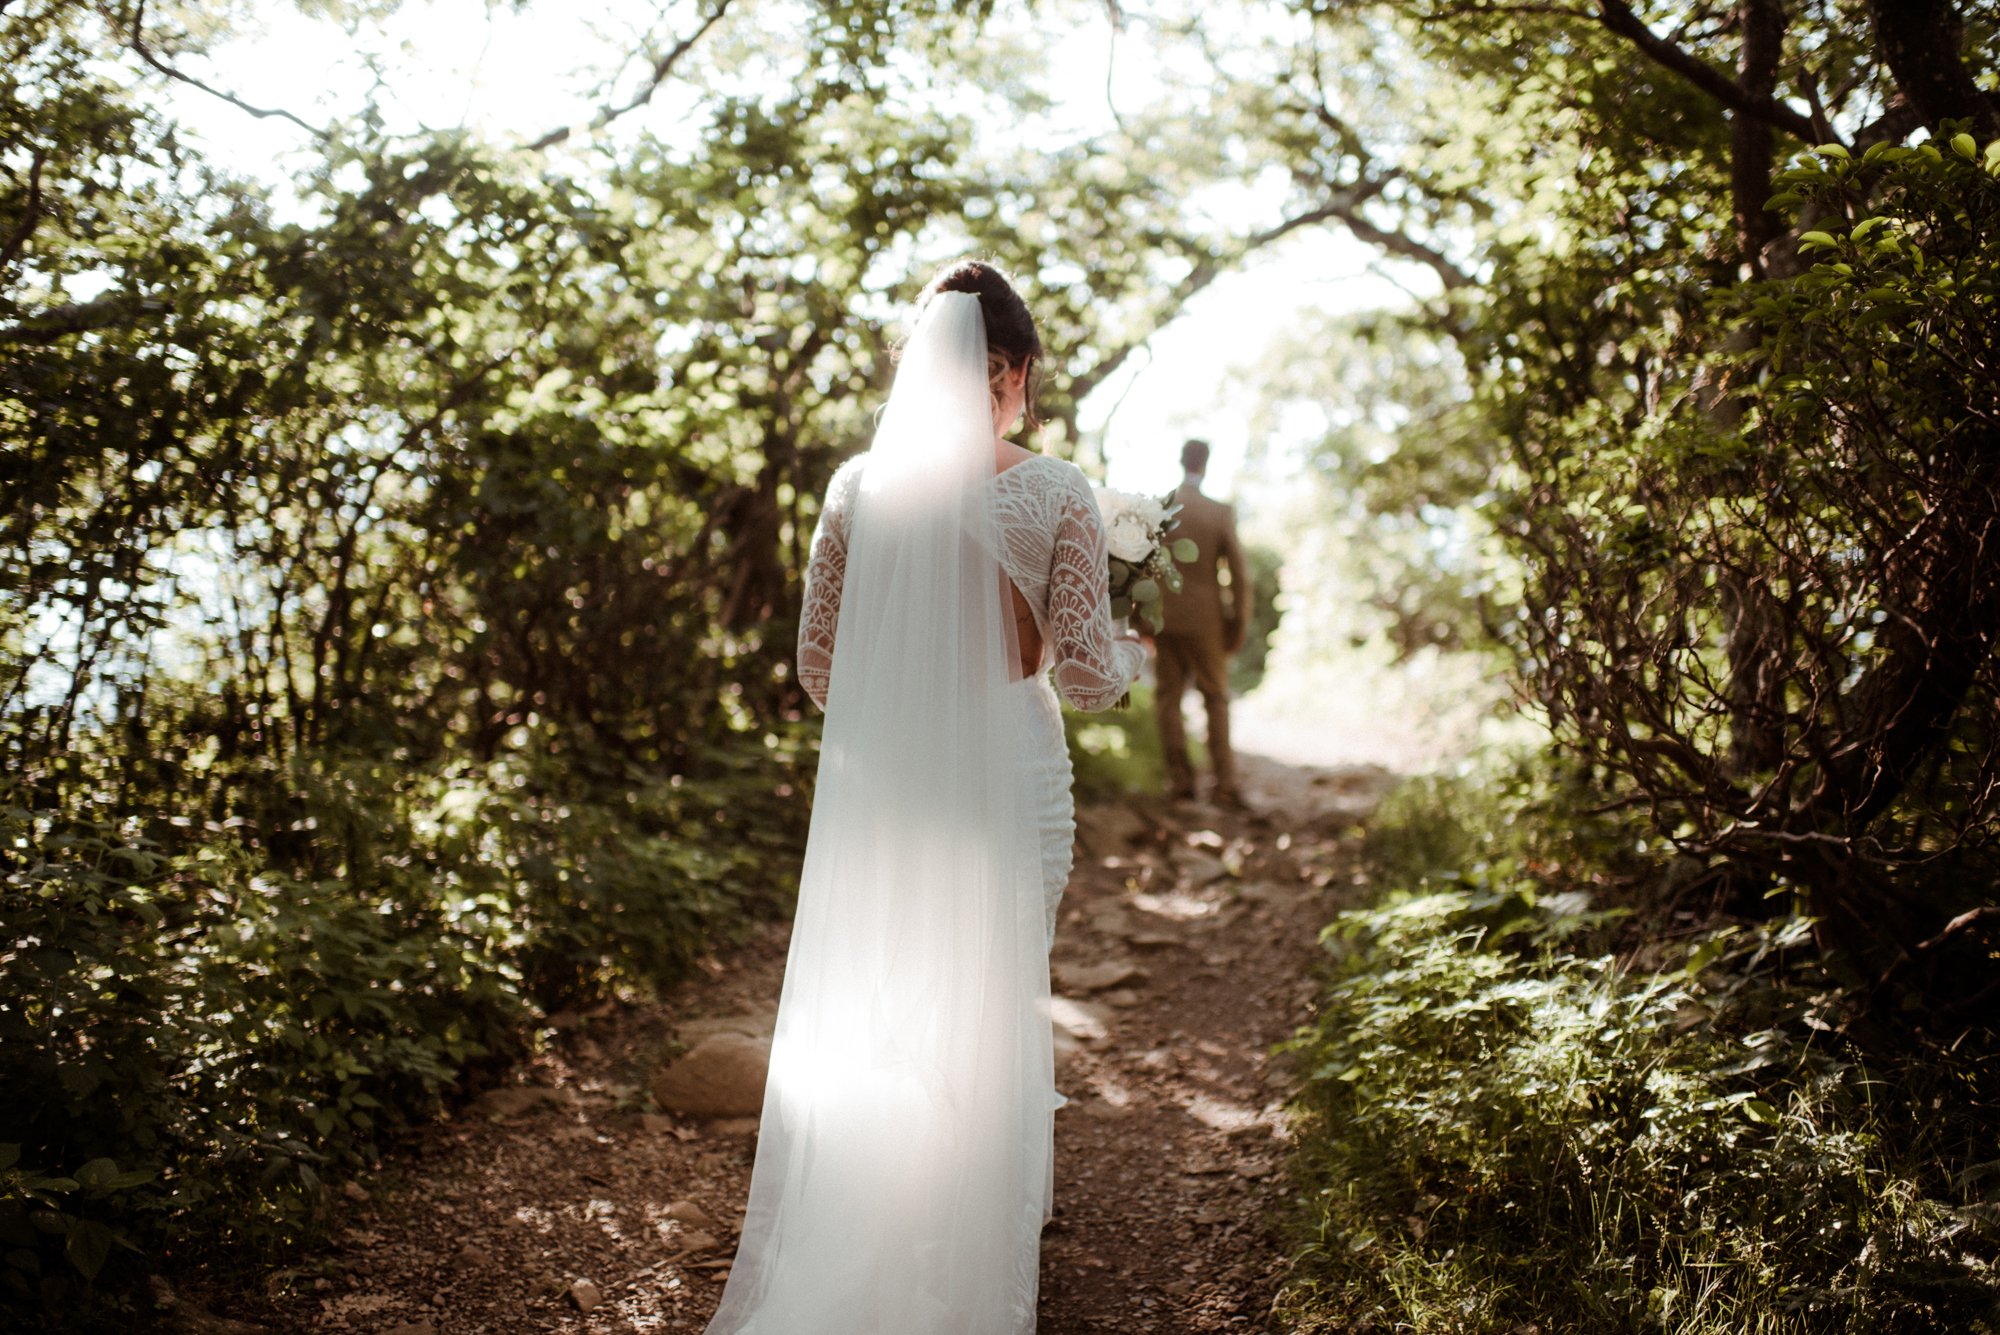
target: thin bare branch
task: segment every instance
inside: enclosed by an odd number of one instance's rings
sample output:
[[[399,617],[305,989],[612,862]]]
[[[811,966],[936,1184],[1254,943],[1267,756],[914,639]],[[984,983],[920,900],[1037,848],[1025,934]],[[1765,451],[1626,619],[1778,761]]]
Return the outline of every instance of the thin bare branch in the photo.
[[[1360,204],[1346,197],[1329,202],[1308,216],[1314,221],[1337,220],[1358,238],[1388,252],[1424,265],[1436,274],[1447,290],[1463,289],[1471,285],[1474,279],[1441,251],[1404,233],[1377,225],[1362,215]]]
[[[1608,30],[1625,39],[1655,63],[1676,74],[1734,112],[1756,118],[1809,144],[1817,142],[1817,133],[1810,117],[1771,97],[1758,95],[1689,51],[1656,34],[1623,0],[1599,0],[1599,22]]]
[[[566,142],[581,128],[585,133],[597,133],[625,115],[649,103],[672,74],[675,67],[729,10],[734,0],[716,0],[715,5],[692,32],[681,39],[655,61],[647,77],[625,102],[604,107],[586,127],[564,127],[547,132],[526,146],[529,151],[542,151]]]
[[[189,85],[258,118],[277,118],[289,121],[324,142],[332,137],[324,128],[314,126],[297,115],[285,109],[260,107],[191,75],[168,63],[157,55],[146,43],[143,29],[146,0],[139,0],[133,11],[128,44],[143,62],[167,78]]]
[[[28,317],[10,326],[0,327],[0,344],[50,344],[72,335],[130,324],[144,315],[167,309],[167,302],[152,299],[136,300],[124,293],[114,293],[91,301],[58,306]]]
[[[1257,251],[1302,228],[1339,218],[1338,205],[1316,207],[1201,258],[1174,288],[1162,305],[1163,317],[1143,335],[1117,347],[1071,380],[1071,396],[1079,400],[1115,373],[1160,328],[1172,320],[1189,301],[1235,265]]]

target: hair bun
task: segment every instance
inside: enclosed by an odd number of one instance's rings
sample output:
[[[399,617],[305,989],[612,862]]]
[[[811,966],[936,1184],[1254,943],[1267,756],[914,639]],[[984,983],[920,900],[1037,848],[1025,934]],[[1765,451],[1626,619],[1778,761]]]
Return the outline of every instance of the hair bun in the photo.
[[[989,349],[1005,357],[1011,365],[1043,357],[1043,348],[1029,310],[1002,269],[986,261],[969,257],[952,262],[940,270],[925,287],[924,299],[939,291],[965,292],[980,298]]]
[[[967,293],[979,298],[993,380],[997,383],[1001,375],[1025,363],[1030,367],[1029,418],[1031,425],[1037,424],[1033,412],[1034,383],[1044,350],[1029,309],[1003,271],[987,261],[967,256],[942,267],[926,286],[919,307],[937,292],[948,291]]]

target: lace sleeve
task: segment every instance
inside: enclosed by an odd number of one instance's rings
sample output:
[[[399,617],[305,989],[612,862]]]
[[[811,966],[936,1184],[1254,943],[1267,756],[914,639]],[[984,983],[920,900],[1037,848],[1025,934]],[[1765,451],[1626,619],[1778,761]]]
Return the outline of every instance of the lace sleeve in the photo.
[[[847,561],[849,503],[858,471],[851,462],[838,471],[830,484],[812,544],[807,568],[797,656],[799,682],[813,700],[824,710],[830,685],[836,634]]]
[[[1054,650],[1054,681],[1059,694],[1078,710],[1095,711],[1110,707],[1126,691],[1144,663],[1144,651],[1137,643],[1113,639],[1109,607],[1107,543],[1095,498],[1079,475],[1061,500],[1051,561],[1048,601],[1050,631]]]

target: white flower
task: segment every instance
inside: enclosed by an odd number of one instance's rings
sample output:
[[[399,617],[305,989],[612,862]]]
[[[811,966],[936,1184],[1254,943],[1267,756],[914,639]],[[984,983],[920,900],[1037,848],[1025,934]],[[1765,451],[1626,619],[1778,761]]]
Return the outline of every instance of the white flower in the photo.
[[[1153,529],[1136,513],[1129,509],[1116,514],[1107,524],[1107,544],[1111,555],[1135,564],[1141,563],[1152,554],[1156,546]]]
[[[1107,524],[1126,514],[1135,515],[1149,527],[1155,526],[1164,516],[1163,506],[1153,498],[1134,493],[1108,488],[1094,488],[1100,511]]]

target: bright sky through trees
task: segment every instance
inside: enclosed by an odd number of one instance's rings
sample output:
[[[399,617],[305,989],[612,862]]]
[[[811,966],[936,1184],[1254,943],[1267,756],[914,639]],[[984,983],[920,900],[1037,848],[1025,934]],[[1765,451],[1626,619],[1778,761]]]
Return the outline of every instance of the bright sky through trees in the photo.
[[[189,71],[256,107],[289,111],[314,124],[353,114],[372,94],[392,132],[465,126],[486,137],[527,141],[562,126],[583,126],[607,102],[623,102],[646,74],[641,51],[697,24],[693,7],[615,0],[589,7],[534,2],[516,10],[465,0],[415,0],[382,19],[342,23],[267,1],[254,33]],[[1101,435],[1111,484],[1154,492],[1173,485],[1181,439],[1200,434],[1215,446],[1211,483],[1257,509],[1260,480],[1280,492],[1296,464],[1295,441],[1260,441],[1267,463],[1253,476],[1244,473],[1251,415],[1230,375],[1307,309],[1340,310],[1398,304],[1407,298],[1381,271],[1378,253],[1342,233],[1308,231],[1270,248],[1202,293],[1130,363],[1086,400],[1080,425]],[[1028,125],[1008,120],[1002,133],[1052,142],[1078,140],[1114,128],[1117,116],[1172,95],[1157,73],[1175,58],[1151,29],[1133,23],[1116,32],[1103,5],[1079,2],[1026,13],[1003,8],[979,38],[1012,58],[1045,60],[1040,71],[1023,70],[1049,97],[1047,112]],[[306,161],[307,133],[281,116],[257,118],[197,89],[177,85],[169,91],[176,113],[222,166],[268,179]],[[776,18],[783,6],[765,3],[744,19],[718,25],[704,40],[754,87],[758,43],[792,41]],[[669,139],[696,105],[688,85],[669,80],[644,109],[602,133],[613,141],[640,129]],[[1274,216],[1282,182],[1260,181],[1217,190],[1201,205],[1250,229]],[[1429,291],[1428,274],[1398,271],[1395,279]]]

